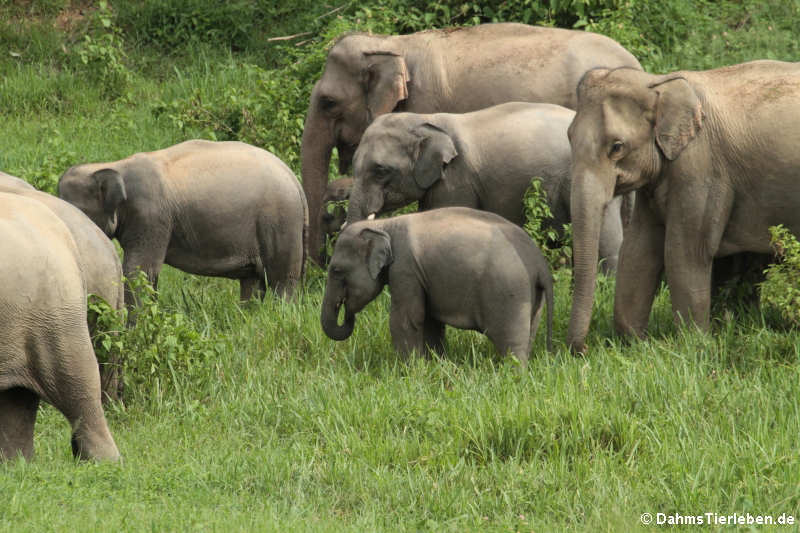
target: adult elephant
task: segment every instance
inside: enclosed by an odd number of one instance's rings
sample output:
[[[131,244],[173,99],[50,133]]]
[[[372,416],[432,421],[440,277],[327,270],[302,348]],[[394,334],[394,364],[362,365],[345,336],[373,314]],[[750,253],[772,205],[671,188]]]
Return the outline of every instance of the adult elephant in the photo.
[[[332,149],[337,148],[340,172],[347,170],[364,131],[376,116],[398,110],[423,113],[447,112],[463,113],[510,101],[547,102],[574,109],[576,104],[575,88],[582,74],[591,68],[600,66],[612,68],[622,66],[640,68],[638,61],[618,43],[604,36],[582,31],[540,27],[511,23],[498,23],[458,29],[434,30],[399,36],[348,34],[337,41],[330,50],[322,77],[313,87],[302,139],[302,178],[311,216],[309,248],[314,259],[319,262],[322,241],[320,220]]]
[[[592,309],[600,214],[614,195],[633,190],[638,191],[632,224],[622,246],[617,275],[614,313],[615,327],[620,333],[644,335],[652,304],[663,270],[671,291],[673,311],[676,320],[692,321],[707,330],[713,259],[743,252],[770,253],[769,226],[784,224],[795,234],[800,233],[800,104],[800,65],[791,62],[756,61],[707,71],[653,75],[631,69],[597,69],[587,72],[579,85],[577,112],[569,131],[573,155],[572,219],[573,223],[575,288],[567,341],[573,350],[584,350]]]
[[[139,153],[115,162],[76,165],[62,174],[58,186],[59,196],[79,208],[112,238],[116,237],[124,251],[123,272],[130,279],[140,268],[156,288],[159,273],[164,263],[193,274],[226,277],[240,280],[240,299],[246,301],[255,293],[264,294],[267,283],[277,294],[289,298],[301,276],[305,258],[305,239],[308,217],[305,199],[297,179],[288,167],[272,153],[244,143],[194,140],[153,152]],[[133,295],[128,291],[125,296],[127,305],[133,304]]]
[[[70,232],[57,216],[40,202],[16,194],[0,193],[0,256],[7,259],[0,262],[0,339],[0,461],[21,455],[27,459],[33,456],[34,428],[39,403],[43,400],[53,405],[68,419],[72,428],[72,449],[74,456],[85,459],[118,460],[119,452],[109,431],[101,403],[100,379],[86,321],[85,279],[81,270],[77,248]]]
[[[21,179],[0,172],[0,192],[12,193],[35,200],[43,204],[55,214],[64,223],[74,239],[78,252],[77,259],[86,283],[86,293],[101,297],[112,309],[121,310],[124,306],[124,295],[122,277],[122,266],[115,246],[97,226],[82,212],[76,207],[67,202],[47,193],[35,189]],[[118,399],[121,385],[118,360],[112,360],[100,368],[103,399]],[[90,330],[94,331],[96,324],[90,322]]]

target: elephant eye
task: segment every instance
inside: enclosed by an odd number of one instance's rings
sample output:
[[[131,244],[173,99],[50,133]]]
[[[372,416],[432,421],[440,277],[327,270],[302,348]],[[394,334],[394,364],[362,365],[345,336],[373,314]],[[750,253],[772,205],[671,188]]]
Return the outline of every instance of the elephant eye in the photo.
[[[617,157],[621,155],[624,147],[624,143],[620,141],[615,141],[612,145],[609,151],[609,157]]]
[[[391,177],[392,169],[389,167],[382,165],[376,165],[373,170],[376,177],[381,181],[387,181]]]
[[[324,110],[329,111],[335,108],[337,104],[337,102],[331,98],[326,96],[320,97],[320,105]]]

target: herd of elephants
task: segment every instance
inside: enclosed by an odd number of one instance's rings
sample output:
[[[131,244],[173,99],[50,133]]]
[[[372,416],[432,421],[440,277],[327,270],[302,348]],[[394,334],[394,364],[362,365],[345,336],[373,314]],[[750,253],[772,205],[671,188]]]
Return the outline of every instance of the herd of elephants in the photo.
[[[0,172],[0,255],[14,260],[0,263],[0,335],[0,458],[32,457],[34,424],[40,399],[53,404],[70,421],[74,456],[111,461],[120,457],[104,415],[102,400],[114,385],[97,366],[87,322],[87,293],[99,295],[117,310],[134,301],[122,279],[141,269],[155,286],[164,263],[190,273],[239,279],[242,301],[271,290],[287,299],[302,279],[307,259],[329,267],[320,323],[327,336],[340,341],[352,335],[356,315],[388,285],[391,293],[390,328],[395,348],[403,354],[443,349],[445,325],[484,332],[502,354],[510,352],[524,364],[546,305],[548,350],[552,333],[553,278],[541,252],[523,229],[523,197],[534,176],[541,180],[557,228],[572,223],[574,291],[566,344],[574,351],[585,351],[598,268],[616,272],[614,323],[619,333],[643,336],[662,274],[670,289],[674,318],[708,329],[713,261],[736,253],[770,253],[769,227],[780,224],[800,235],[800,64],[762,60],[705,71],[683,71],[662,75],[645,73],[636,58],[610,38],[588,32],[505,23],[400,35],[347,34],[334,43],[311,94],[301,145],[302,184],[285,164],[265,150],[242,143],[192,140],[158,151],[135,154],[119,161],[75,165],[60,177],[57,197],[36,190],[19,179]],[[377,219],[377,215],[417,202],[421,212]],[[341,171],[353,177],[327,181],[334,147]],[[326,236],[339,232],[332,256],[324,255]],[[329,201],[349,198],[348,209],[330,207]],[[112,240],[116,238],[125,253],[121,262]]]

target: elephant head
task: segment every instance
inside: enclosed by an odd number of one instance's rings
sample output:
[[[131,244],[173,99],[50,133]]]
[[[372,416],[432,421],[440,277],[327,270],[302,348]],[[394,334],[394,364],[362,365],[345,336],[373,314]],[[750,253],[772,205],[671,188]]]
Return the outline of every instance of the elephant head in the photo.
[[[321,325],[327,336],[335,340],[345,340],[352,334],[356,314],[380,294],[382,288],[387,282],[385,270],[393,261],[390,235],[381,230],[359,224],[349,226],[343,231],[337,242],[328,271],[328,278],[322,305],[321,318]],[[344,323],[339,325],[339,316],[342,305],[345,309]]]
[[[58,184],[58,194],[60,198],[76,206],[82,211],[111,239],[115,236],[118,226],[118,210],[127,200],[126,188],[122,175],[116,170],[102,166],[96,170],[87,165],[78,165],[67,170],[61,177]]]
[[[353,179],[349,177],[345,177],[329,182],[322,200],[322,207],[320,217],[322,224],[322,230],[325,235],[329,237],[340,231],[346,219],[346,209],[341,203],[349,199],[353,183]]]
[[[329,162],[333,148],[337,148],[340,172],[346,172],[365,129],[375,117],[393,111],[397,104],[408,97],[409,74],[404,57],[388,48],[385,40],[374,36],[355,34],[342,37],[330,50],[322,77],[313,88],[304,127],[301,148],[301,169],[303,186],[307,199],[310,213],[319,213],[322,206],[322,199],[328,179]],[[309,239],[312,256],[318,261],[322,240],[320,219],[310,222]]]
[[[703,122],[702,105],[696,93],[684,78],[672,75],[657,76],[626,68],[612,70],[596,69],[588,71],[579,83],[577,111],[568,131],[572,152],[571,214],[573,230],[574,285],[573,302],[567,340],[573,350],[582,351],[590,323],[596,277],[598,245],[604,210],[614,196],[645,187],[660,177],[664,167],[676,159],[698,134]]]
[[[366,131],[354,159],[354,182],[347,217],[348,224],[363,219],[380,212],[399,208],[421,199],[442,177],[446,166],[458,155],[451,136],[447,132],[432,124],[420,119],[418,115],[399,113],[380,117]]]

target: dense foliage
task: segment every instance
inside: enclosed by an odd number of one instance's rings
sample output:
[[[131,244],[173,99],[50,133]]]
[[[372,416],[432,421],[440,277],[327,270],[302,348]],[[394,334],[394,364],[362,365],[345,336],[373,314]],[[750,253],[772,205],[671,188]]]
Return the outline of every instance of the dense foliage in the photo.
[[[544,355],[542,333],[537,338],[527,373],[495,353],[483,335],[448,329],[449,352],[441,358],[405,362],[394,353],[388,331],[389,296],[385,293],[359,315],[352,339],[338,344],[325,337],[318,323],[325,274],[314,268],[294,301],[271,299],[239,306],[235,281],[195,277],[166,267],[160,278],[158,301],[145,291],[135,328],[123,328],[124,319],[93,303],[106,332],[94,338],[101,361],[121,365],[125,372],[124,400],[106,407],[111,429],[126,461],[120,465],[73,465],[65,419],[51,408],[42,408],[36,430],[36,460],[0,465],[0,530],[107,530],[598,531],[635,531],[642,512],[800,514],[797,387],[800,376],[800,334],[792,322],[748,306],[716,317],[710,336],[673,324],[668,290],[657,292],[648,339],[622,342],[612,333],[613,279],[600,276],[587,358],[573,358],[563,346],[570,305],[569,269],[556,274],[555,354]],[[271,149],[298,172],[300,136],[311,87],[323,68],[326,48],[346,31],[409,32],[442,26],[513,21],[589,29],[616,38],[654,72],[719,66],[755,58],[798,59],[800,4],[797,0],[512,0],[467,1],[381,0],[348,1],[204,0],[0,0],[0,168],[52,193],[59,175],[76,162],[116,160],[136,152],[162,148],[189,138],[238,139]],[[795,245],[786,234],[775,235],[787,261],[769,276],[781,311],[796,303]],[[531,232],[546,237],[540,191],[530,195]]]

